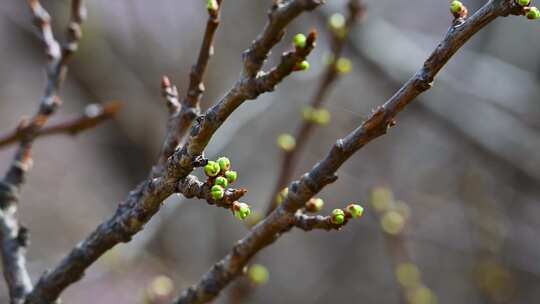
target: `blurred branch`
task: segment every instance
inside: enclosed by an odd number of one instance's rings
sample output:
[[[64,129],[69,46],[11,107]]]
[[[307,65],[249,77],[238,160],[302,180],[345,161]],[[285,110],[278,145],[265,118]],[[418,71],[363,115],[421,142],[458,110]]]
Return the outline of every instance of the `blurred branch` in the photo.
[[[10,167],[4,178],[0,183],[0,242],[4,272],[4,276],[8,285],[11,303],[23,303],[25,296],[32,290],[32,284],[26,268],[26,249],[28,242],[28,230],[20,225],[17,216],[18,196],[25,179],[26,172],[32,167],[31,151],[32,145],[39,132],[59,106],[60,102],[58,92],[67,71],[67,62],[77,47],[78,42],[81,36],[80,25],[84,18],[85,9],[82,1],[72,1],[72,17],[68,30],[68,44],[61,49],[53,34],[50,21],[50,16],[37,0],[29,0],[28,3],[33,15],[35,24],[39,31],[43,40],[48,61],[47,72],[47,84],[37,112],[30,120],[21,122],[18,129],[22,135],[17,139],[20,143]]]
[[[407,239],[405,235],[405,231],[410,220],[410,209],[408,205],[401,201],[396,201],[391,190],[383,187],[378,187],[372,190],[371,203],[373,208],[379,221],[382,232],[383,231],[388,254],[392,261],[395,275],[400,287],[402,303],[417,303],[419,299],[425,299],[425,303],[437,303],[436,296],[432,290],[426,286],[421,277],[421,272],[411,257],[407,245]]]
[[[293,72],[299,63],[303,61],[313,49],[316,35],[313,33],[308,37],[305,48],[298,48],[283,55],[281,63],[268,73],[260,72],[248,77],[242,77],[218,103],[197,119],[183,147],[172,154],[163,170],[154,167],[149,178],[140,183],[119,205],[114,215],[96,228],[88,237],[83,240],[53,269],[42,276],[27,299],[27,304],[36,303],[51,302],[58,298],[64,289],[81,278],[85,270],[107,251],[120,242],[129,242],[134,235],[142,230],[144,226],[160,208],[163,201],[178,190],[177,186],[197,167],[205,163],[203,152],[213,135],[238,106],[247,100],[254,99],[266,92],[272,91],[278,83]],[[269,21],[261,35],[254,41],[250,50],[255,50],[256,57],[244,56],[244,65],[261,67],[267,55],[275,44],[280,41],[286,26],[297,16],[304,11],[313,9],[322,3],[317,0],[294,0],[281,4],[275,4],[272,8]]]
[[[74,136],[82,132],[93,128],[106,120],[113,119],[120,109],[122,105],[118,102],[114,101],[103,105],[97,104],[91,104],[87,106],[83,114],[77,117],[60,122],[44,126],[33,134],[36,137],[43,137],[62,134]],[[18,128],[10,133],[0,136],[0,148],[3,148],[19,141],[26,137],[31,129],[27,127]]]
[[[401,87],[395,95],[374,111],[368,119],[363,122],[361,126],[342,139],[338,140],[327,156],[318,163],[298,181],[292,182],[289,186],[289,190],[284,202],[257,225],[241,240],[237,242],[228,255],[214,265],[201,279],[197,284],[184,291],[174,303],[183,304],[205,303],[213,300],[220,292],[224,288],[240,274],[247,263],[255,254],[275,241],[285,232],[291,229],[295,222],[295,214],[306,202],[323,188],[337,179],[335,173],[344,162],[357,151],[372,140],[386,133],[389,128],[395,124],[394,117],[415,99],[419,95],[431,87],[433,79],[455,53],[477,32],[499,16],[506,16],[510,14],[523,14],[523,8],[516,6],[513,1],[501,0],[491,0],[470,17],[462,22],[453,24],[442,41],[424,63],[423,67],[408,81]]]
[[[213,42],[215,33],[219,25],[222,0],[215,0],[216,7],[207,7],[209,15],[202,43],[196,64],[191,69],[188,89],[185,98],[179,103],[174,104],[173,107],[169,107],[171,114],[168,121],[167,132],[159,159],[158,166],[161,167],[166,164],[168,157],[170,157],[178,146],[188,131],[194,119],[200,115],[200,101],[205,89],[203,80],[207,67],[210,58],[214,52]],[[164,89],[172,86],[168,79],[161,84]]]
[[[343,26],[336,29],[331,29],[331,52],[332,62],[327,65],[325,70],[321,76],[320,83],[314,95],[309,103],[310,109],[317,109],[321,107],[325,101],[332,88],[334,83],[338,80],[340,72],[338,70],[337,61],[341,56],[348,34],[365,12],[365,6],[362,0],[350,0],[348,4],[348,16]],[[277,204],[275,198],[276,194],[290,181],[295,170],[295,166],[300,156],[302,151],[309,139],[311,134],[314,130],[315,124],[311,121],[304,119],[298,129],[295,136],[296,142],[294,149],[283,152],[281,166],[277,181],[273,191],[269,194],[267,214],[276,208]]]

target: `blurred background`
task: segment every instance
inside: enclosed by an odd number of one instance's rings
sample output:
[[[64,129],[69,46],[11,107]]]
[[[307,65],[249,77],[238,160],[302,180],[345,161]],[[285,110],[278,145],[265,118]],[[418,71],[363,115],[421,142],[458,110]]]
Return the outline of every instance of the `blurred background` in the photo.
[[[243,279],[227,288],[215,303],[538,303],[540,296],[540,126],[540,23],[516,17],[499,19],[473,38],[440,73],[432,90],[423,95],[399,117],[397,127],[356,154],[338,173],[340,179],[319,194],[326,201],[325,214],[352,201],[361,201],[366,209],[364,217],[335,232],[293,230],[254,258],[254,262],[265,265],[270,272],[268,283],[254,287]],[[62,91],[64,103],[53,122],[82,112],[86,104],[120,100],[124,106],[117,118],[76,137],[57,136],[37,141],[33,152],[35,164],[22,193],[20,216],[31,232],[29,268],[34,279],[58,262],[66,252],[110,215],[129,190],[146,177],[160,150],[167,114],[159,88],[161,75],[168,75],[184,95],[189,69],[195,60],[206,21],[206,1],[88,0],[88,20],[83,26],[84,35]],[[163,209],[130,244],[118,246],[90,268],[83,280],[64,292],[65,303],[146,303],[150,293],[175,294],[194,283],[246,233],[246,226],[226,211],[175,195],[167,200]],[[344,55],[352,60],[353,71],[341,79],[325,103],[333,118],[328,125],[315,131],[294,174],[298,177],[324,156],[336,139],[358,126],[374,107],[383,103],[421,65],[452,23],[447,0],[374,1],[367,0],[367,14],[350,36]],[[271,67],[296,33],[315,28],[321,33],[317,48],[310,56],[311,70],[291,75],[275,92],[245,103],[218,132],[207,150],[207,157],[228,156],[239,175],[237,185],[250,190],[244,198],[256,211],[263,211],[276,181],[282,152],[275,145],[277,135],[286,132],[294,133],[301,120],[300,109],[310,101],[325,65],[323,58],[330,48],[326,17],[337,12],[346,13],[346,1],[333,0],[316,11],[299,17],[290,27],[284,41],[277,46],[267,67]],[[34,113],[45,84],[43,51],[24,1],[4,1],[0,7],[0,130],[11,131],[22,116]],[[203,109],[217,101],[235,82],[241,69],[241,53],[264,26],[271,0],[225,0],[213,56],[207,73]],[[62,39],[69,12],[69,1],[41,1],[54,18],[57,38]],[[13,148],[0,150],[0,167],[5,171],[12,157]],[[380,205],[398,207],[397,215],[385,221]],[[466,0],[469,11],[475,11],[485,0]],[[6,285],[0,282],[0,299],[7,303]]]

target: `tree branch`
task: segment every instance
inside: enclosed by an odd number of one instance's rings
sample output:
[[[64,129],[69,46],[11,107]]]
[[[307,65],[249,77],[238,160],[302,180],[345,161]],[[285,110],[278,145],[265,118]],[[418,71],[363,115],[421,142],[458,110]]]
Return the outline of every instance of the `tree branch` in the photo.
[[[345,221],[341,224],[332,223],[330,216],[314,215],[307,215],[300,212],[296,212],[294,220],[294,226],[298,228],[306,231],[310,231],[316,229],[324,230],[328,231],[335,230],[339,230],[348,223],[349,217],[347,217]]]
[[[91,104],[86,107],[85,111],[82,115],[63,121],[57,123],[44,126],[40,130],[35,131],[34,135],[36,138],[62,134],[74,136],[82,132],[95,127],[105,121],[114,118],[122,106],[119,102],[114,101],[104,104],[103,106],[99,104]],[[18,128],[13,131],[0,137],[0,148],[8,146],[19,141],[28,136],[29,128]]]
[[[20,225],[17,216],[18,195],[25,180],[25,175],[33,163],[30,155],[33,142],[39,132],[61,103],[57,93],[63,81],[67,68],[67,62],[80,37],[80,29],[78,35],[67,35],[71,45],[61,50],[53,34],[50,22],[50,16],[37,0],[29,0],[28,3],[33,15],[35,23],[45,44],[45,52],[48,58],[47,77],[47,84],[37,112],[29,121],[22,121],[18,129],[22,134],[19,139],[20,143],[9,169],[4,178],[0,183],[0,242],[4,274],[9,290],[11,304],[23,303],[25,296],[32,290],[32,284],[26,268],[26,249],[28,242],[28,230]],[[84,9],[82,1],[72,1],[72,24],[75,29],[82,22]]]
[[[349,13],[343,29],[338,32],[332,31],[331,49],[333,62],[327,66],[321,77],[319,85],[314,95],[308,105],[315,110],[323,105],[333,86],[340,76],[336,66],[336,60],[341,56],[348,34],[365,11],[365,7],[361,0],[351,0],[348,5],[348,9]],[[297,141],[294,149],[288,151],[284,151],[282,157],[282,162],[274,190],[270,194],[267,205],[267,215],[276,208],[277,204],[275,197],[287,184],[291,179],[297,163],[302,151],[314,130],[315,125],[311,121],[303,120],[294,137]]]
[[[169,118],[166,137],[164,141],[158,164],[158,169],[162,170],[168,159],[173,153],[187,133],[194,119],[200,115],[200,101],[205,89],[203,80],[210,57],[214,54],[213,42],[215,33],[219,25],[222,0],[217,0],[217,9],[208,9],[209,14],[203,39],[199,52],[197,62],[193,66],[190,73],[190,79],[188,89],[186,95],[178,107],[172,110]]]
[[[518,8],[512,0],[491,0],[472,16],[461,24],[455,24],[451,27],[443,40],[425,62],[423,67],[393,96],[381,106],[355,130],[342,139],[338,140],[327,155],[299,180],[290,184],[288,193],[283,203],[252,229],[243,239],[236,243],[230,253],[212,267],[201,279],[197,284],[184,291],[174,303],[179,304],[193,304],[206,303],[214,299],[220,292],[224,288],[241,273],[248,261],[258,252],[278,239],[281,234],[289,230],[296,220],[295,212],[326,185],[336,180],[336,172],[343,163],[353,154],[372,140],[386,133],[388,128],[394,124],[394,117],[413,101],[420,94],[429,89],[435,76],[455,53],[477,32],[499,16],[505,16],[511,13],[522,14],[522,8]]]
[[[168,160],[163,175],[155,175],[156,170],[152,170],[150,177],[142,182],[120,203],[114,215],[96,228],[88,237],[83,240],[52,270],[44,274],[39,280],[31,293],[27,296],[26,304],[34,304],[49,303],[57,299],[65,288],[77,281],[84,275],[84,271],[102,255],[118,243],[130,241],[133,235],[142,230],[144,226],[160,208],[163,201],[178,190],[178,183],[183,181],[200,163],[203,151],[217,129],[222,125],[232,112],[246,100],[254,99],[259,95],[274,89],[277,84],[294,70],[295,66],[290,58],[296,59],[298,63],[305,59],[313,47],[315,35],[312,35],[312,44],[301,50],[295,50],[293,54],[286,57],[274,72],[266,73],[257,73],[257,77],[242,77],[219,102],[196,121],[182,149],[176,150]],[[256,46],[257,53],[268,52],[281,38],[285,28],[291,20],[305,10],[312,9],[321,2],[314,0],[292,0],[284,4],[279,5],[279,9],[273,10],[263,35],[258,37],[254,44],[266,41],[262,46]],[[251,58],[245,57],[244,63],[249,62]]]

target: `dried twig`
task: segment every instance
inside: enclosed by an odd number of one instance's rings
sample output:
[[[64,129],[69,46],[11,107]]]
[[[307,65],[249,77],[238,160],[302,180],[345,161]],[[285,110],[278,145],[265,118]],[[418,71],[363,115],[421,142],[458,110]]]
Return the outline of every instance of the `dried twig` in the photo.
[[[35,131],[34,135],[36,138],[62,134],[74,136],[82,132],[95,127],[105,121],[114,118],[120,109],[121,105],[119,102],[110,102],[103,105],[97,104],[91,104],[87,106],[83,114],[77,117],[56,123],[43,126],[40,130]],[[21,140],[27,136],[30,129],[28,128],[19,128],[5,135],[0,136],[0,148],[8,146]]]
[[[183,304],[205,303],[214,299],[220,292],[224,288],[241,273],[248,261],[258,252],[278,239],[280,235],[292,228],[296,221],[295,212],[324,187],[337,179],[336,172],[343,163],[353,154],[372,140],[386,133],[389,127],[395,124],[394,117],[413,101],[420,94],[429,89],[435,76],[455,53],[475,34],[485,26],[500,16],[506,16],[510,14],[523,14],[523,9],[508,0],[492,0],[487,3],[472,16],[459,24],[453,24],[442,41],[425,62],[423,67],[408,81],[386,102],[374,111],[368,119],[363,122],[361,126],[342,139],[338,140],[327,155],[299,180],[290,184],[288,194],[282,204],[251,230],[243,239],[236,243],[230,253],[212,267],[201,279],[197,284],[184,291],[174,303]]]
[[[332,63],[327,65],[326,69],[321,76],[320,83],[314,95],[309,103],[310,108],[316,109],[322,106],[326,100],[333,86],[339,77],[339,72],[336,66],[336,60],[341,56],[348,34],[355,25],[358,20],[364,14],[365,6],[361,0],[350,0],[348,4],[348,15],[344,27],[339,29],[339,31],[331,31],[331,51]],[[275,197],[290,181],[295,170],[295,165],[297,164],[302,151],[314,130],[315,126],[312,121],[303,120],[297,131],[295,136],[296,142],[295,148],[287,151],[283,151],[282,161],[276,184],[273,191],[270,195],[267,206],[268,206],[267,214],[274,210],[277,205]]]
[[[272,91],[276,85],[293,71],[298,63],[304,60],[314,46],[315,34],[309,36],[305,48],[286,53],[277,67],[266,73],[259,71],[270,50],[281,38],[288,23],[302,12],[313,9],[322,3],[318,0],[293,0],[285,3],[277,4],[272,7],[269,20],[263,32],[253,43],[248,52],[249,56],[244,56],[244,65],[251,72],[256,66],[258,71],[241,78],[219,102],[196,121],[183,148],[174,152],[167,162],[163,175],[156,175],[154,169],[150,178],[142,182],[120,203],[114,215],[95,229],[91,234],[77,245],[60,263],[57,267],[43,275],[27,298],[26,303],[48,303],[56,300],[64,289],[81,278],[85,270],[103,254],[119,242],[128,242],[160,208],[163,201],[178,190],[178,182],[188,177],[195,167],[201,165],[202,153],[214,133],[237,107],[247,100],[253,99],[266,92]]]
[[[80,24],[84,18],[84,6],[82,1],[72,1],[72,17],[68,32],[68,45],[61,49],[52,32],[49,15],[37,0],[29,0],[28,3],[32,12],[36,26],[39,30],[45,46],[45,52],[48,58],[47,77],[47,85],[37,113],[28,121],[22,121],[18,129],[21,135],[18,139],[20,143],[12,163],[0,185],[0,231],[2,258],[4,269],[4,275],[8,284],[11,303],[22,303],[25,297],[31,290],[32,284],[26,268],[25,256],[28,239],[27,229],[20,225],[16,215],[18,202],[18,196],[20,189],[24,182],[26,173],[31,168],[32,162],[30,154],[33,142],[36,137],[49,118],[56,110],[60,104],[60,99],[57,94],[67,71],[67,62],[72,53],[76,50],[78,41],[80,37]]]

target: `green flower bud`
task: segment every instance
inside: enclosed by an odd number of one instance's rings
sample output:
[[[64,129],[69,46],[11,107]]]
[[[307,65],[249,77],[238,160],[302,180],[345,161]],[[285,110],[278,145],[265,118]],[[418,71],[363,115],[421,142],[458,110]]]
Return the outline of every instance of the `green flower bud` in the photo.
[[[247,274],[249,278],[252,283],[258,285],[262,285],[268,282],[269,277],[269,273],[266,267],[262,265],[258,264],[253,264],[255,265],[251,265],[248,269]]]
[[[219,185],[213,185],[211,189],[211,196],[213,200],[219,200],[223,198],[224,196],[224,192],[225,192],[223,187]]]
[[[335,67],[336,71],[341,74],[346,74],[351,72],[352,68],[352,64],[350,59],[344,57],[340,57],[336,62]]]
[[[219,164],[220,170],[224,172],[230,169],[231,163],[230,165],[230,160],[226,157],[221,157],[217,159],[217,163]]]
[[[339,209],[335,209],[332,211],[331,218],[331,222],[334,224],[339,225],[344,223],[345,219],[345,214],[343,210]]]
[[[321,108],[319,109],[315,109],[313,112],[312,117],[312,121],[317,124],[321,125],[325,125],[329,123],[330,119],[330,113],[327,109]]]
[[[207,9],[210,11],[214,11],[218,10],[219,6],[218,2],[216,1],[218,0],[207,0]]]
[[[463,8],[463,4],[459,1],[455,0],[456,1],[452,1],[450,5],[450,10],[453,14],[457,14],[461,12]]]
[[[530,4],[530,0],[516,0],[516,3],[519,5],[524,7],[529,5]]]
[[[296,48],[302,49],[306,47],[306,43],[307,39],[305,35],[300,33],[298,34],[296,34],[293,38],[293,43]]]
[[[335,13],[331,15],[328,20],[328,26],[333,30],[338,30],[344,27],[346,22],[345,18],[342,14],[338,13]]]
[[[226,171],[225,173],[225,177],[229,183],[234,183],[237,179],[237,172],[235,171]]]
[[[243,220],[247,218],[250,214],[251,212],[250,208],[247,204],[243,203],[235,202],[235,204],[233,206],[233,212],[235,217],[241,220]]]
[[[219,176],[215,179],[214,184],[215,185],[217,185],[223,187],[221,188],[226,188],[228,186],[228,182],[227,178],[220,176]]]
[[[295,70],[300,71],[308,70],[310,66],[309,62],[305,60],[303,60],[303,61],[297,64],[295,68]]]
[[[219,164],[213,161],[208,161],[207,165],[204,166],[204,171],[207,176],[212,177],[216,176],[220,171],[220,168]]]
[[[320,198],[311,198],[306,204],[306,210],[309,212],[317,212],[321,211],[324,205],[324,201]]]
[[[357,204],[351,204],[346,207],[347,210],[353,218],[358,218],[362,216],[364,210],[363,207]]]
[[[536,7],[530,7],[526,15],[526,17],[530,20],[535,20],[540,19],[540,10]]]
[[[295,148],[296,142],[295,138],[292,135],[288,134],[282,134],[277,137],[277,143],[278,147],[285,151],[291,151]]]

